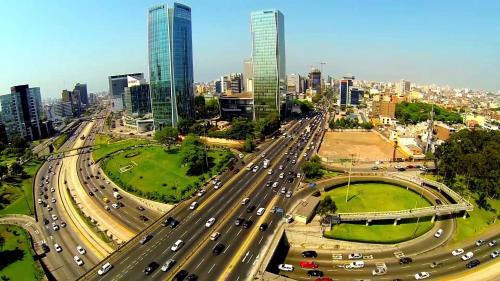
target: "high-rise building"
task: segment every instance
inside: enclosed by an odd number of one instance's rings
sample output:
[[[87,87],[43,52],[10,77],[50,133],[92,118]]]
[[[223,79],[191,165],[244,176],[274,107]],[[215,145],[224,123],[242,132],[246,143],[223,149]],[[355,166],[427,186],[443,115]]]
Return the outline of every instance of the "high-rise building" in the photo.
[[[402,79],[397,83],[396,84],[396,93],[402,95],[409,93],[410,93],[411,88],[411,84],[410,81],[409,81]]]
[[[339,94],[340,96],[338,100],[338,105],[341,106],[346,106],[351,105],[351,93],[350,89],[353,85],[354,76],[350,77],[344,77],[340,80],[339,87]]]
[[[151,102],[155,128],[160,128],[164,126],[176,126],[179,119],[194,119],[193,63],[192,49],[191,8],[175,2],[172,8],[165,5],[155,5],[149,9],[148,26],[148,47]]]
[[[253,92],[253,63],[251,58],[249,59],[245,59],[244,61],[243,74],[243,90],[246,92]]]
[[[133,77],[137,79],[144,79],[144,74],[142,73],[134,73],[130,74],[125,74],[110,76],[108,77],[109,85],[109,98],[112,99],[122,98],[124,92],[124,88],[126,88],[128,84],[127,76],[128,77],[129,76]]]
[[[284,16],[279,10],[264,10],[251,13],[252,56],[253,68],[254,111],[254,119],[259,119],[267,117],[271,113],[276,112],[281,119],[287,115],[287,105],[286,101],[287,87],[286,68],[285,61]]]
[[[77,91],[79,92],[80,102],[86,106],[90,105],[89,104],[87,88],[87,84],[83,84],[77,83],[74,88],[73,92]]]
[[[129,76],[128,81],[128,86],[125,90],[124,95],[124,107],[127,114],[131,115],[142,116],[148,113],[151,113],[151,101],[149,91],[149,86],[144,79],[138,79]]]
[[[70,102],[74,118],[81,115],[83,111],[81,99],[80,95],[81,95],[80,91],[78,90],[75,91],[63,90],[61,95],[62,97],[62,101],[65,102]]]
[[[301,78],[299,74],[289,74],[287,77],[287,89],[289,93],[291,93],[298,94],[303,92],[301,81]]]
[[[312,69],[309,74],[309,81],[310,81],[309,85],[313,91],[318,94],[321,93],[322,85],[321,75],[321,71],[318,69]]]
[[[10,94],[0,96],[0,107],[2,122],[5,128],[6,134],[9,139],[18,136],[30,140],[35,140],[47,136],[47,133],[42,123],[43,108],[41,102],[40,88],[38,87],[31,88],[27,85],[12,86]]]

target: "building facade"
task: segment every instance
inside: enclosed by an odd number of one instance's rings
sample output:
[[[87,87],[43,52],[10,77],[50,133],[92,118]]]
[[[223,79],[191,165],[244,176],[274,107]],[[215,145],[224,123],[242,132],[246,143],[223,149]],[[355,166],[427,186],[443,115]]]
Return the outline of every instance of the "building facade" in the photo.
[[[109,91],[110,99],[122,98],[124,91],[124,87],[125,89],[128,85],[128,78],[126,78],[130,76],[133,77],[137,79],[144,79],[144,74],[142,73],[133,73],[129,74],[125,74],[110,76],[108,77],[109,87]]]
[[[88,94],[87,90],[87,86],[88,85],[84,84],[77,83],[74,88],[73,92],[78,91],[78,92],[80,99],[81,104],[83,104],[86,106],[90,105],[89,104]]]
[[[321,71],[318,69],[313,69],[309,74],[309,84],[310,88],[318,94],[321,93],[322,88]]]
[[[194,102],[192,46],[191,17],[191,8],[185,5],[176,3],[170,8],[166,5],[155,5],[149,9],[148,24],[148,48],[150,83],[151,104],[154,121],[155,129],[165,126],[175,126],[180,119],[194,119]]]
[[[350,77],[344,77],[340,80],[339,85],[339,94],[338,105],[341,106],[347,106],[351,104],[350,89],[353,85],[354,76]]]
[[[243,63],[243,91],[248,92],[253,92],[253,63],[251,58],[249,59],[245,59]]]
[[[139,80],[129,76],[129,81],[128,86],[125,90],[124,95],[124,109],[128,115],[134,115],[138,117],[146,114],[151,113],[151,102],[149,90],[149,85],[143,80]]]
[[[280,11],[276,10],[264,10],[251,13],[252,56],[253,68],[254,111],[254,119],[258,120],[266,117],[271,113],[276,112],[280,118],[284,118],[287,114],[286,98],[287,88],[287,84],[285,58],[284,17]]]
[[[244,117],[249,119],[253,119],[253,97],[252,93],[245,92],[245,93],[230,95],[221,95],[218,100],[219,100],[219,106],[221,115],[221,119],[229,121],[237,117]]]

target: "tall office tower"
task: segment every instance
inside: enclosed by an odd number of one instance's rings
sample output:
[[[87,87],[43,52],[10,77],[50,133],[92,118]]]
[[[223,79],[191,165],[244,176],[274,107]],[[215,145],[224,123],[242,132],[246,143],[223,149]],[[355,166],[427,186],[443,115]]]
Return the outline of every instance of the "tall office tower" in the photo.
[[[149,90],[149,86],[144,79],[138,79],[129,76],[128,81],[128,86],[125,90],[124,95],[124,107],[127,114],[132,115],[139,117],[151,112],[151,102]]]
[[[322,87],[321,75],[321,71],[318,69],[312,69],[310,73],[309,74],[309,78],[310,82],[309,85],[313,91],[314,90],[317,94],[321,93]]]
[[[284,16],[279,10],[264,10],[251,13],[252,54],[253,68],[254,110],[254,118],[256,120],[267,117],[271,112],[277,112],[279,117],[282,118],[286,116],[288,107],[286,102],[287,84],[285,58],[284,23]]]
[[[130,76],[133,77],[137,79],[144,79],[144,74],[142,73],[133,73],[131,74],[125,74],[110,76],[108,77],[109,85],[109,91],[110,99],[115,99],[122,98],[124,92],[124,88],[126,88],[128,84],[128,78],[126,77]]]
[[[18,136],[30,140],[38,139],[45,136],[46,133],[43,129],[41,122],[43,111],[41,100],[40,88],[36,87],[30,89],[28,85],[11,86],[11,93],[6,95],[0,96],[0,109],[3,123],[5,127],[6,133],[9,139]]]
[[[87,84],[83,84],[77,83],[75,86],[73,91],[77,91],[79,92],[80,100],[81,103],[86,105],[87,107],[89,104],[87,88]]]
[[[246,59],[244,60],[243,73],[243,90],[246,92],[253,92],[253,63],[251,57],[250,59]]]
[[[185,5],[174,3],[173,8],[166,5],[155,5],[149,9],[148,28],[148,43],[151,103],[155,129],[165,126],[176,126],[180,119],[194,119],[193,63],[192,50],[191,8]]]
[[[351,88],[353,85],[354,76],[350,76],[352,77],[344,77],[340,80],[339,89],[340,97],[338,100],[338,105],[341,106],[346,106],[351,105]]]
[[[70,102],[74,118],[75,117],[79,116],[83,112],[81,99],[80,95],[80,91],[76,90],[77,91],[73,91],[63,90],[61,95],[62,97],[62,101],[65,102]]]
[[[403,95],[409,93],[410,91],[411,84],[410,81],[409,81],[402,79],[397,83],[396,84],[396,93]]]
[[[299,74],[289,74],[287,77],[287,84],[288,92],[297,94],[302,92],[301,87],[301,78]]]
[[[241,93],[242,91],[242,74],[240,73],[234,73],[230,75],[230,89],[233,94],[236,93]]]

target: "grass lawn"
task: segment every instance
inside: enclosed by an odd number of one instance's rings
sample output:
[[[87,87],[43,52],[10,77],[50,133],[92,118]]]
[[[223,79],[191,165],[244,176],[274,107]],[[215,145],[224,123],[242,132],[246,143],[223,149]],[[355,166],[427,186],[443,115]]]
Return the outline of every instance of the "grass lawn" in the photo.
[[[34,254],[31,248],[30,238],[27,232],[22,228],[14,226],[0,225],[0,234],[5,240],[5,244],[0,255],[0,277],[6,276],[12,280],[42,280],[44,275],[43,271],[34,261],[32,255]]]
[[[94,161],[97,161],[107,155],[111,153],[115,152],[124,148],[140,144],[146,144],[150,141],[140,139],[136,139],[132,138],[122,140],[109,137],[110,136],[98,134],[94,142],[95,148],[94,146],[93,155]]]
[[[498,220],[493,224],[494,220],[496,216],[500,215],[500,200],[493,200],[489,199],[487,200],[494,210],[495,211],[489,211],[482,209],[478,207],[475,201],[479,196],[476,194],[470,198],[470,202],[474,205],[474,210],[468,214],[471,216],[465,219],[461,218],[457,218],[457,230],[455,235],[453,239],[452,238],[452,243],[456,243],[467,239],[473,237],[477,236],[488,228],[494,225],[498,226],[499,223]]]
[[[394,226],[393,221],[379,222],[373,222],[367,227],[364,222],[360,223],[343,223],[332,227],[332,230],[325,232],[325,237],[343,240],[372,243],[396,243],[409,240],[425,233],[431,229],[433,225],[430,221],[431,218],[421,218],[417,226],[416,219],[401,221],[398,225]]]
[[[323,196],[330,195],[335,202],[339,213],[344,212],[392,211],[414,208],[415,206],[420,207],[431,206],[429,202],[415,193],[398,186],[381,183],[364,183],[360,184],[351,184],[349,191],[348,203],[346,203],[347,186],[335,188],[322,195]],[[399,225],[394,226],[392,221],[374,222],[368,226],[363,223],[359,224],[355,223],[344,223],[333,227],[331,231],[326,231],[324,236],[337,239],[376,243],[394,243],[408,240],[418,236],[426,232],[431,229],[433,224],[430,222],[430,218],[421,218],[417,229],[416,219],[400,221]]]
[[[65,133],[56,138],[56,139],[53,144],[56,150],[57,150],[66,142],[69,137],[69,134],[67,133]]]
[[[350,184],[348,202],[346,203],[347,186],[335,188],[321,195],[323,196],[330,195],[335,202],[339,213],[344,212],[357,212],[380,211],[394,211],[414,208],[415,206],[420,207],[432,206],[426,199],[422,198],[417,194],[404,188],[398,186],[382,183],[362,183],[360,184]]]
[[[165,148],[160,146],[147,146],[124,152],[115,155],[105,162],[103,168],[108,175],[120,185],[126,189],[125,183],[140,192],[156,192],[160,195],[164,195],[170,197],[169,201],[178,201],[190,195],[195,189],[188,190],[188,188],[201,180],[199,176],[190,176],[186,175],[188,168],[181,165],[181,156],[177,150],[173,149],[169,152],[165,151]],[[208,155],[214,159],[214,167],[223,159],[226,152],[222,151],[210,151]],[[128,171],[120,173],[120,168],[128,166],[132,168]],[[213,167],[209,173],[205,173],[205,177],[217,173]],[[143,196],[139,192],[138,196]]]
[[[2,198],[11,202],[0,210],[0,215],[7,214],[23,214],[30,215],[33,208],[33,203],[32,182],[35,175],[42,162],[38,160],[31,160],[22,166],[27,175],[25,178],[17,177],[11,180],[5,180],[0,183],[0,194],[3,194]]]

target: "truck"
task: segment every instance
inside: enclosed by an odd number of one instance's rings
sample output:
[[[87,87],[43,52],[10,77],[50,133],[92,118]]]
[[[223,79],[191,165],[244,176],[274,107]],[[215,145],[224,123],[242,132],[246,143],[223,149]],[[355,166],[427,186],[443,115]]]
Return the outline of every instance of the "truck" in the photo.
[[[269,166],[270,162],[270,160],[269,159],[265,159],[263,163],[263,168],[267,168]]]
[[[113,191],[113,196],[117,199],[121,199],[122,197],[119,193],[115,191],[114,193]]]

